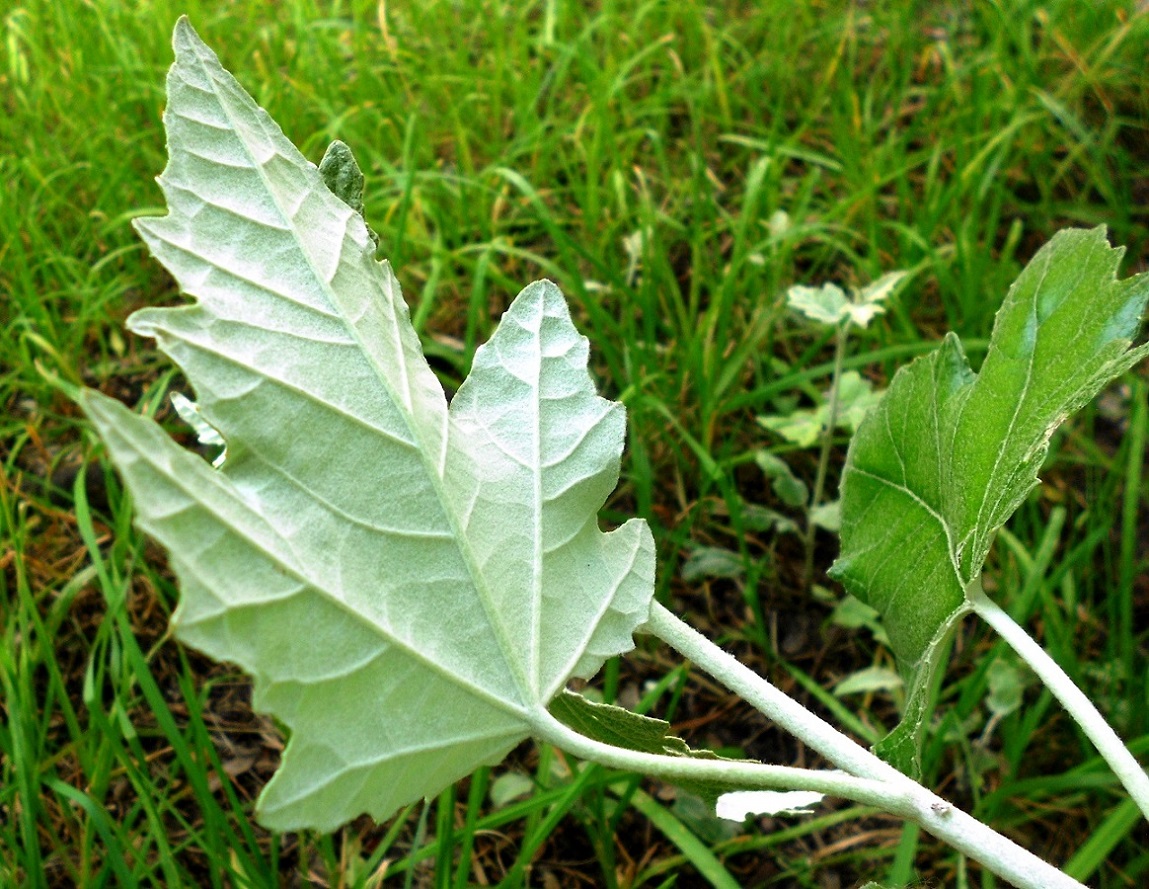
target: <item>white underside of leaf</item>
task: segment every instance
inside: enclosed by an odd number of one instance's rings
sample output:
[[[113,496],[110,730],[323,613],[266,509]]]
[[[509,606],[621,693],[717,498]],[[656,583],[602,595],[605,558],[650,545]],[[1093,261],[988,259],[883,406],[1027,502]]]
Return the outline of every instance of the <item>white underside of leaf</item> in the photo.
[[[138,222],[140,233],[196,304],[138,312],[129,322],[136,332],[155,337],[192,381],[203,416],[227,441],[227,458],[220,472],[175,445],[156,425],[91,392],[83,401],[135,497],[139,524],[168,548],[181,584],[181,603],[173,620],[179,639],[254,675],[256,706],[274,714],[293,730],[282,767],[260,799],[260,818],[270,827],[332,829],[363,811],[379,818],[502,756],[526,736],[552,696],[574,675],[591,676],[605,659],[632,647],[631,633],[646,619],[653,587],[653,543],[645,524],[633,521],[607,535],[597,529],[597,511],[616,484],[625,424],[622,407],[598,398],[586,369],[587,349],[557,288],[547,281],[529,286],[513,304],[448,411],[442,389],[427,365],[390,266],[374,261],[374,246],[361,217],[329,192],[308,164],[181,19],[166,114],[170,160],[161,179],[170,215]]]

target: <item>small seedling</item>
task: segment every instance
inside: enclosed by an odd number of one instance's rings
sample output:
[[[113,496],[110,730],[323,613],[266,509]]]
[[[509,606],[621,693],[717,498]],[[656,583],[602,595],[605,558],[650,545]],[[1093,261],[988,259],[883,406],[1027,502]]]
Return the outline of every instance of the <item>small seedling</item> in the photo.
[[[853,326],[864,328],[878,315],[886,313],[886,303],[907,276],[907,272],[894,270],[860,290],[852,289],[848,294],[835,284],[828,283],[816,288],[796,284],[787,290],[787,306],[814,323],[832,328],[835,336],[835,351],[831,383],[822,403],[810,410],[794,410],[783,416],[762,415],[757,418],[760,425],[801,448],[821,444],[813,492],[804,506],[806,511],[804,576],[807,588],[812,587],[815,533],[818,526],[837,533],[840,527],[839,503],[822,503],[834,433],[840,426],[855,432],[866,414],[881,399],[872,384],[855,371],[843,371],[850,332]],[[793,489],[782,472],[760,456],[758,463],[773,481],[776,493],[781,494],[780,485]]]

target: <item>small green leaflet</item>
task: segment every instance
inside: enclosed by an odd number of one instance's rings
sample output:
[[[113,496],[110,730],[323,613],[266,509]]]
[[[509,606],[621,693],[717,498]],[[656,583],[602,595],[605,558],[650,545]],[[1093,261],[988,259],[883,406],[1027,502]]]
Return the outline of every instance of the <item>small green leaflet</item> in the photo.
[[[764,415],[757,417],[757,422],[762,426],[801,448],[814,446],[822,435],[829,417],[830,392],[826,392],[822,403],[810,410],[796,410],[785,416]],[[851,370],[843,373],[839,384],[838,403],[835,423],[837,427],[856,430],[866,414],[880,399],[880,393],[874,392],[871,383],[856,371]]]
[[[222,435],[228,451],[219,470],[174,443],[156,423],[91,390],[79,397],[134,498],[138,524],[167,548],[182,594],[172,625],[179,640],[253,675],[255,707],[279,718],[292,732],[281,767],[259,798],[258,816],[270,828],[331,830],[365,812],[378,820],[501,757],[551,717],[545,707],[573,676],[590,678],[606,659],[633,648],[632,634],[650,615],[655,551],[648,526],[634,519],[608,534],[599,530],[596,513],[617,483],[625,430],[624,408],[597,396],[587,368],[589,343],[575,331],[564,297],[550,281],[528,285],[510,306],[491,340],[475,353],[471,373],[450,404],[428,365],[390,265],[374,260],[375,245],[357,207],[362,189],[351,154],[336,147],[324,176],[297,151],[182,18],[176,26],[165,116],[170,160],[161,177],[169,215],[137,221],[138,232],[195,303],[142,310],[128,320],[135,333],[151,337],[181,366],[193,388],[202,422]]]
[[[549,710],[553,716],[582,735],[610,745],[652,754],[714,760],[724,758],[711,751],[690,748],[680,737],[669,734],[671,727],[668,722],[638,714],[613,705],[595,703],[576,693],[564,691],[551,702]],[[723,794],[744,789],[741,785],[699,781],[683,781],[678,785],[712,805]]]
[[[364,197],[365,178],[349,146],[339,140],[334,140],[328,147],[318,166],[319,175],[330,191],[362,217],[364,212]]]
[[[679,737],[669,734],[671,727],[668,722],[638,714],[616,706],[596,703],[576,693],[564,691],[551,702],[550,709],[552,715],[582,735],[612,746],[653,754],[711,760],[724,759],[711,751],[692,749]],[[822,799],[823,794],[801,791],[744,791],[740,785],[711,781],[676,781],[678,786],[703,802],[722,819],[742,821],[751,814],[793,814],[802,812]]]
[[[875,749],[900,770],[917,777],[922,725],[943,644],[954,625],[969,609],[964,590],[979,577],[995,534],[1033,489],[1053,431],[1068,415],[1084,406],[1108,383],[1149,354],[1149,345],[1132,348],[1149,296],[1149,276],[1115,277],[1123,250],[1110,248],[1103,228],[1061,231],[1038,253],[1013,284],[998,314],[987,355],[979,373],[972,372],[957,336],[948,334],[939,350],[898,371],[878,407],[865,418],[851,442],[842,483],[842,553],[830,572],[851,593],[880,612],[907,687],[907,706],[900,725]]]
[[[787,303],[790,308],[815,321],[830,326],[851,323],[866,328],[876,315],[886,313],[885,302],[908,274],[902,270],[886,274],[861,290],[851,290],[849,295],[836,285],[828,283],[816,288],[800,285],[792,286],[787,292]]]
[[[365,178],[349,146],[339,140],[335,140],[328,147],[318,167],[319,175],[330,191],[362,217],[364,216],[364,194]],[[379,241],[377,234],[367,225],[368,233],[377,246]]]

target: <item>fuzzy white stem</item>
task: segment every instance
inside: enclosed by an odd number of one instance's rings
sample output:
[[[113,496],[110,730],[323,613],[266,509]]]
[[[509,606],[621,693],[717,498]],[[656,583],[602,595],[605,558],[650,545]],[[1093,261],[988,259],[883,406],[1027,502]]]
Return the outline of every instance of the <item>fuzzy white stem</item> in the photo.
[[[913,822],[1021,889],[1083,889],[1083,885],[897,771],[811,712],[677,618],[656,602],[644,630],[657,636],[792,734],[855,778],[847,783],[844,776],[825,772],[809,772],[821,786],[815,786],[809,777],[801,783],[788,785],[786,789],[816,790],[878,807]],[[716,773],[698,767],[726,764],[703,760],[681,760],[675,771],[692,771],[699,777]],[[590,746],[598,743],[584,739],[583,751],[571,750],[588,759],[598,758]],[[764,780],[753,787],[781,788],[772,775],[769,785]],[[640,767],[647,773],[671,775],[648,764]],[[636,766],[600,759],[605,763],[630,770]],[[828,777],[833,775],[839,790],[829,789]],[[655,759],[675,758],[636,754]],[[779,766],[757,766],[773,770]],[[614,751],[609,745],[596,745]]]
[[[1003,610],[986,595],[979,580],[975,580],[966,588],[966,597],[975,612],[996,630],[1037,675],[1083,730],[1112,769],[1145,817],[1149,820],[1149,776],[1090,700],[1043,648]]]
[[[669,781],[710,781],[752,790],[795,790],[812,791],[888,808],[892,798],[904,806],[910,803],[881,782],[836,771],[818,770],[734,760],[704,759],[648,753],[619,747],[586,737],[544,711],[532,726],[534,736],[582,759],[617,769],[656,776]]]
[[[853,775],[885,781],[895,781],[905,776],[816,715],[713,643],[656,602],[644,629],[660,638],[684,656],[736,692],[748,703],[841,769]]]

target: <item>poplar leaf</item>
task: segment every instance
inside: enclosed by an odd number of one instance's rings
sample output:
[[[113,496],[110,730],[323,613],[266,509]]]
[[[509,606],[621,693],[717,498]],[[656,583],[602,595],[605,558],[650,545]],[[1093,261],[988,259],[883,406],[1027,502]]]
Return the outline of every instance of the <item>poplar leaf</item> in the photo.
[[[787,303],[789,307],[810,319],[828,326],[834,326],[849,317],[850,302],[845,291],[833,283],[826,283],[817,288],[803,285],[794,285],[787,290]]]
[[[831,394],[828,390],[824,395],[825,400],[814,409],[806,410],[796,410],[785,416],[762,415],[757,418],[759,424],[801,448],[810,447],[817,443],[824,431],[829,419],[829,402]],[[842,374],[839,384],[837,412],[835,422],[836,427],[856,430],[867,412],[880,400],[881,394],[873,391],[872,384],[855,371],[847,371]]]
[[[633,647],[632,633],[648,616],[654,573],[653,541],[645,523],[634,519],[611,533],[600,532],[596,513],[616,484],[624,435],[624,408],[597,396],[587,369],[588,342],[576,332],[559,289],[549,282],[532,283],[513,302],[450,406],[425,359],[390,265],[376,262],[370,233],[355,206],[356,180],[338,197],[181,18],[176,28],[165,115],[170,159],[160,180],[169,215],[137,221],[139,233],[195,303],[135,313],[129,327],[151,338],[181,366],[193,387],[201,416],[227,443],[220,469],[176,445],[156,424],[92,390],[80,397],[134,498],[138,524],[167,548],[182,591],[173,622],[178,639],[252,674],[255,708],[273,714],[292,731],[280,769],[259,798],[258,816],[270,828],[331,830],[364,812],[379,820],[506,754],[545,719],[547,704],[573,676],[591,677],[607,658]]]
[[[949,333],[939,350],[898,371],[879,405],[866,416],[851,443],[842,483],[841,555],[830,572],[855,596],[880,612],[907,688],[907,706],[900,725],[878,745],[877,751],[902,770],[916,777],[922,727],[943,644],[955,624],[969,609],[965,590],[979,578],[995,534],[1033,489],[1053,431],[1070,414],[1089,402],[1105,385],[1149,354],[1149,345],[1132,348],[1149,296],[1149,274],[1118,280],[1116,274],[1123,250],[1109,248],[1104,228],[1062,231],[1041,249],[1012,286],[997,316],[987,355],[979,373],[972,372],[957,336]]]

